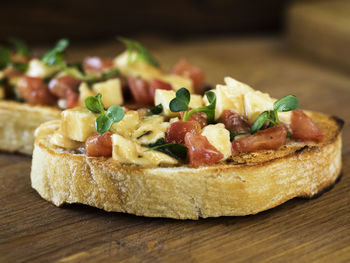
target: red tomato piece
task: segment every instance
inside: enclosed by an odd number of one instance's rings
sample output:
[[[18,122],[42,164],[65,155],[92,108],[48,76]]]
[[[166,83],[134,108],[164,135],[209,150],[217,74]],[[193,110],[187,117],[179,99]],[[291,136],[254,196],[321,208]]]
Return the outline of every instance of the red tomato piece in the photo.
[[[187,61],[183,59],[181,59],[174,65],[172,69],[172,73],[178,75],[186,77],[191,79],[193,82],[194,89],[196,93],[201,93],[201,88],[203,84],[205,77],[205,75],[203,71],[199,68],[198,67],[191,64]]]
[[[152,79],[149,83],[149,90],[150,96],[154,99],[155,94],[155,90],[157,89],[168,90],[172,90],[172,86],[168,83],[157,79]]]
[[[201,129],[201,127],[199,123],[195,121],[184,121],[186,122],[181,121],[177,121],[170,124],[168,131],[166,135],[166,142],[169,143],[177,143],[184,144],[185,142],[185,136],[187,133],[198,134],[200,133]]]
[[[311,118],[306,115],[303,111],[299,110],[293,110],[292,113],[291,118],[291,122],[292,138],[297,139],[310,140],[314,140],[319,141],[323,138],[324,134],[319,128],[312,120]]]
[[[140,78],[136,78],[130,77],[128,79],[128,83],[133,97],[136,103],[144,105],[151,104],[152,104],[154,100],[149,91],[149,87],[148,83],[144,80]]]
[[[68,109],[73,108],[77,106],[79,101],[79,93],[76,92],[70,89],[68,89],[66,93],[66,105]]]
[[[30,58],[25,56],[20,55],[16,53],[13,53],[11,56],[11,61],[15,63],[28,63],[30,60]]]
[[[85,145],[87,155],[91,157],[97,157],[101,156],[108,157],[112,156],[112,134],[111,132],[107,132],[103,134],[99,134],[91,136],[86,140]]]
[[[47,105],[52,105],[56,103],[57,99],[49,90],[48,86],[45,84],[42,78],[25,76],[20,79],[20,80],[17,85],[17,88],[19,93],[24,100],[30,104],[34,105],[38,104]]]
[[[81,81],[71,76],[67,75],[56,78],[51,79],[51,80],[48,85],[50,92],[60,98],[65,98],[67,90],[69,90],[73,91],[77,90],[81,82]]]
[[[233,155],[242,152],[251,152],[260,150],[264,150],[277,149],[281,146],[285,144],[286,142],[287,128],[283,125],[277,125],[270,128],[263,130],[258,131],[256,134],[246,136],[236,140],[232,141],[232,151]]]
[[[185,144],[188,149],[188,154],[190,165],[193,167],[197,167],[205,165],[211,165],[216,163],[223,159],[223,154],[216,149],[212,144],[210,144],[206,137],[201,135],[195,134],[188,132],[185,137]]]
[[[83,63],[83,65],[84,71],[94,73],[102,73],[110,70],[114,67],[114,63],[112,59],[107,58],[103,59],[99,57],[95,56],[91,57],[88,57],[84,58]]]
[[[196,121],[200,124],[201,128],[203,128],[208,125],[207,116],[204,112],[197,112],[199,113],[195,113],[190,116],[189,121]],[[181,111],[180,114],[181,120],[183,120],[183,117],[185,112],[183,111]]]
[[[248,132],[250,130],[250,126],[246,119],[232,110],[224,110],[221,115],[219,121],[225,125],[225,128],[231,132],[236,133]]]

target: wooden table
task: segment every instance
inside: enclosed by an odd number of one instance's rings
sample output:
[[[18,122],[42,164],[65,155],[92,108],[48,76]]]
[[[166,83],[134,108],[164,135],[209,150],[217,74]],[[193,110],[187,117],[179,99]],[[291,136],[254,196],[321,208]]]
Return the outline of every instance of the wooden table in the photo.
[[[259,38],[255,39],[225,39],[170,42],[154,39],[144,39],[167,68],[180,57],[185,57],[205,70],[210,83],[222,82],[224,76],[229,75],[248,83],[254,87],[270,93],[277,97],[292,93],[300,99],[302,108],[321,111],[339,116],[345,120],[343,156],[343,176],[333,189],[313,200],[294,199],[276,208],[254,216],[210,218],[197,221],[182,221],[166,219],[138,217],[120,213],[111,213],[80,205],[69,205],[62,208],[58,208],[40,198],[30,185],[30,157],[1,153],[0,158],[0,262],[100,262],[104,261],[145,262],[350,262],[350,83],[350,77],[290,54],[279,39],[271,38]],[[72,58],[79,58],[89,50],[91,54],[105,55],[116,54],[121,49],[115,43],[99,44],[98,46],[73,47]]]

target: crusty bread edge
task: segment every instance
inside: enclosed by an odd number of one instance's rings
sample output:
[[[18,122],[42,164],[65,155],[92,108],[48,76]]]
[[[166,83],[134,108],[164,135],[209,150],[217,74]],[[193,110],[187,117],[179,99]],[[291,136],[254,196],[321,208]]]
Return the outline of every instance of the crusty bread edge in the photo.
[[[311,197],[334,183],[340,174],[341,168],[341,148],[342,144],[341,133],[342,125],[341,120],[322,115],[338,127],[331,138],[323,144],[303,147],[291,154],[282,158],[276,158],[262,163],[251,165],[245,165],[223,164],[201,168],[181,167],[163,168],[165,167],[147,168],[120,165],[111,159],[102,158],[88,158],[82,155],[75,155],[52,148],[44,138],[48,133],[36,138],[31,174],[32,186],[43,198],[59,206],[65,203],[82,203],[109,211],[123,212],[150,217],[166,217],[180,219],[196,219],[200,217],[237,216],[253,214],[272,208],[295,197]]]
[[[34,130],[41,124],[50,120],[59,119],[61,111],[57,108],[44,106],[32,106],[28,104],[12,101],[0,100],[0,150],[8,152],[16,152],[31,155],[33,151],[34,141]]]

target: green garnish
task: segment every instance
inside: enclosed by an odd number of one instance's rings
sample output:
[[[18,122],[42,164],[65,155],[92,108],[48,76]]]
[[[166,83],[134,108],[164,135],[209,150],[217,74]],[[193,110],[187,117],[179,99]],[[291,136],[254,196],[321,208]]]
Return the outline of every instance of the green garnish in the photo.
[[[107,72],[103,73],[102,72],[101,79],[103,80],[107,80],[114,77],[118,76],[120,73],[121,72],[117,69],[113,69]]]
[[[50,66],[54,65],[61,66],[65,66],[66,68],[66,63],[64,62],[65,54],[66,56],[65,49],[68,47],[69,43],[68,39],[62,39],[60,40],[59,40],[53,49],[49,51],[45,54],[44,55],[41,60],[44,63]]]
[[[122,120],[125,114],[124,110],[121,106],[116,105],[109,107],[106,111],[101,99],[102,95],[99,93],[95,96],[97,97],[89,96],[89,97],[85,99],[85,105],[87,109],[94,113],[99,113],[100,115],[96,118],[95,125],[96,129],[99,134],[102,134],[108,131],[112,125],[113,124],[118,122]]]
[[[216,94],[212,91],[207,91],[205,94],[208,100],[209,104],[210,105],[204,106],[203,106],[190,110],[189,109],[190,97],[191,99],[190,93],[186,88],[182,88],[178,90],[177,90],[175,98],[171,100],[170,104],[169,105],[170,109],[172,112],[176,112],[185,111],[183,118],[183,121],[188,121],[191,115],[195,113],[202,112],[206,114],[208,118],[208,122],[211,123],[214,121],[215,116],[216,98]]]
[[[267,111],[262,112],[257,118],[253,124],[250,131],[252,134],[257,132],[257,131],[261,129],[266,122],[269,122],[269,127],[280,124],[280,121],[278,117],[278,112],[285,112],[289,111],[294,110],[298,107],[299,103],[298,99],[293,95],[288,95],[276,101],[273,106],[273,110]]]
[[[19,39],[14,38],[10,38],[9,41],[15,48],[16,52],[19,56],[27,57],[31,57],[32,56],[32,52],[31,51],[24,41],[23,41]]]
[[[170,143],[166,144],[164,138],[160,138],[156,143],[152,144],[151,144],[147,147],[151,147],[146,151],[155,150],[160,151],[177,159],[184,160],[186,159],[187,155],[188,148],[185,145],[176,143]]]
[[[11,52],[6,48],[2,46],[0,46],[0,69],[2,69],[8,66],[11,62]]]
[[[149,52],[147,48],[142,45],[138,42],[127,38],[119,37],[118,40],[122,42],[126,46],[128,54],[128,61],[131,62],[135,62],[139,60],[142,60],[148,63],[153,66],[158,67],[159,67],[159,63],[156,60]],[[135,52],[137,56],[133,57],[133,55]]]
[[[162,113],[163,109],[163,108],[162,104],[159,104],[157,105],[151,109],[150,110],[151,113],[155,115],[157,115],[161,113]]]

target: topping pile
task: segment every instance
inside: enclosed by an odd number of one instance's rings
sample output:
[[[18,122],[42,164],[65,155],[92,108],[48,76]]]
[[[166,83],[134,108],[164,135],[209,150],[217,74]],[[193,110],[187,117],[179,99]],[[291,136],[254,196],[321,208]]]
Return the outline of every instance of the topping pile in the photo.
[[[28,47],[20,40],[11,40],[14,50],[10,50],[0,45],[0,99],[14,100],[28,103],[32,105],[45,105],[56,106],[62,109],[69,109],[78,106],[85,106],[84,102],[87,97],[101,94],[103,103],[107,107],[117,105],[134,104],[148,106],[153,104],[156,89],[169,90],[176,90],[183,87],[191,91],[200,92],[203,86],[204,74],[200,69],[183,60],[177,63],[171,73],[164,72],[157,61],[146,48],[136,41],[124,38],[118,38],[126,47],[126,51],[114,58],[86,57],[82,62],[70,63],[66,61],[66,50],[69,44],[68,39],[62,39],[58,41],[54,48],[46,53],[41,58],[33,57]]]
[[[90,96],[85,99],[86,107],[78,107],[63,111],[60,129],[51,138],[51,143],[59,147],[80,152],[92,157],[110,157],[123,165],[138,165],[146,167],[169,166],[188,164],[193,167],[207,166],[227,161],[238,155],[263,150],[275,150],[288,143],[292,140],[311,140],[320,141],[323,137],[323,133],[313,121],[302,111],[297,109],[299,103],[295,95],[289,95],[278,100],[271,98],[268,94],[256,91],[250,87],[231,78],[225,78],[226,85],[217,85],[216,89],[206,92],[204,96],[193,94],[186,88],[181,88],[176,91],[159,88],[154,90],[154,107],[133,110],[115,105],[106,105],[100,92],[95,96]]]

